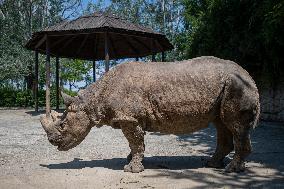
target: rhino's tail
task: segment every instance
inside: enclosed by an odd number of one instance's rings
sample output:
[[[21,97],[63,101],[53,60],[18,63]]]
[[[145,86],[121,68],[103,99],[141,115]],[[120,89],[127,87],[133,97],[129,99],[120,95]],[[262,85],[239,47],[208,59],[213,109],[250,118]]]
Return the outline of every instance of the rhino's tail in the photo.
[[[253,113],[254,111],[254,119],[252,125],[253,128],[256,128],[258,125],[260,117],[260,104],[259,99],[258,99],[255,107]]]

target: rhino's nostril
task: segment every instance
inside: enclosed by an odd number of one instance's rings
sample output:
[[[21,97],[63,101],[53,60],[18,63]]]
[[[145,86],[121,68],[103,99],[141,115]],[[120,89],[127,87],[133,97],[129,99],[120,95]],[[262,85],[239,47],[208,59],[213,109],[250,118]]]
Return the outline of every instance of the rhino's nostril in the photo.
[[[62,136],[60,135],[56,135],[58,136],[52,136],[48,137],[49,142],[54,145],[58,145],[62,140]]]

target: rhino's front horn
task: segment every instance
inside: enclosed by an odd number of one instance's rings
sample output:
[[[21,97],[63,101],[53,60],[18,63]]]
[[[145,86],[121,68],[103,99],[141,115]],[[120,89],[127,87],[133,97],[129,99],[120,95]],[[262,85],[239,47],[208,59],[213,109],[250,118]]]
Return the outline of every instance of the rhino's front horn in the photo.
[[[54,122],[60,119],[62,119],[60,118],[64,115],[61,113],[59,113],[53,110],[51,110],[51,117],[53,121]]]
[[[61,91],[61,95],[63,99],[65,105],[68,106],[73,102],[74,102],[74,97],[72,97],[62,92]]]
[[[42,125],[42,126],[46,132],[47,133],[48,139],[53,145],[58,145],[58,142],[61,138],[61,134],[57,128],[56,130],[56,125],[59,124],[60,124],[60,120],[58,120],[54,122],[49,118],[45,117],[47,116],[42,116],[40,117],[40,121]]]

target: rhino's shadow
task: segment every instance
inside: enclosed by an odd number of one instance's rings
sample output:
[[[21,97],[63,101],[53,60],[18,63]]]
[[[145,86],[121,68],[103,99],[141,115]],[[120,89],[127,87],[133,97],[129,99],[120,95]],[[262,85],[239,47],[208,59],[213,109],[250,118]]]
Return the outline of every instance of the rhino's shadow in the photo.
[[[166,169],[173,170],[190,169],[194,169],[204,167],[206,162],[207,161],[209,157],[205,156],[154,156],[152,157],[145,157],[143,163],[145,169]],[[94,160],[86,161],[81,159],[75,158],[74,160],[69,162],[63,163],[45,165],[41,164],[40,166],[45,167],[51,169],[78,169],[89,168],[102,167],[114,170],[123,170],[124,165],[128,164],[127,163],[126,158],[116,158],[108,159]]]

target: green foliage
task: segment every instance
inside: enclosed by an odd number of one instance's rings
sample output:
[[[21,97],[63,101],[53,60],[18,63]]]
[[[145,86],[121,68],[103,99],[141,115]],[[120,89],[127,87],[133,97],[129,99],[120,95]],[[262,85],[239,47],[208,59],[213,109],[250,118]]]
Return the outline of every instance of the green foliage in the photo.
[[[35,101],[34,103],[34,98],[33,94],[31,90],[21,90],[10,86],[11,87],[0,87],[0,97],[1,95],[0,102],[0,107],[34,107]],[[40,89],[38,93],[38,101],[39,107],[45,107],[45,90],[41,89]],[[56,106],[56,91],[54,87],[52,87],[51,90],[51,106],[54,107]],[[78,92],[71,91],[64,89],[64,92],[72,96],[76,96]],[[61,97],[60,100],[60,105],[63,106],[63,101]]]
[[[26,1],[7,0],[3,1],[0,1],[0,81],[3,82],[10,81],[23,84],[21,87],[22,89],[26,88],[25,82],[18,82],[18,80],[31,79],[33,71],[34,59],[34,53],[25,49],[24,46],[28,39],[29,40],[33,32],[54,24],[79,13],[79,9],[81,6],[81,0],[46,0]]]
[[[233,1],[218,0],[208,1],[184,0],[185,10],[185,16],[188,28],[188,32],[191,33],[191,39],[186,47],[186,57],[194,57],[204,55],[210,55],[233,60],[239,63],[257,78],[264,74],[273,83],[277,83],[281,74],[281,70],[284,70],[283,63],[284,59],[281,50],[284,49],[284,41],[283,37],[284,27],[284,2],[280,0],[271,1],[269,0],[256,0],[246,1],[232,0]]]
[[[175,47],[171,52],[166,52],[166,59],[169,61],[175,60],[179,60],[183,58],[183,51],[180,51],[180,41],[176,39],[184,35],[184,20],[183,13],[184,9],[182,4],[182,0],[177,0],[173,1],[165,0],[158,1],[138,0],[131,1],[127,0],[126,1],[112,0],[110,5],[107,9],[115,13],[115,14],[135,23],[154,29],[154,30],[165,34]],[[161,60],[161,55],[157,55],[157,60]],[[150,61],[151,56],[145,59]],[[184,44],[187,40],[183,42]]]
[[[77,92],[68,90],[66,89],[63,90],[64,93],[69,95],[73,97],[77,95]]]
[[[86,76],[88,80],[88,73],[91,68],[92,68],[92,64],[90,62],[79,60],[73,60],[61,59],[61,68],[62,66],[61,73],[61,79],[66,83],[61,83],[64,84],[69,84],[69,89],[71,92],[72,88],[72,87],[79,88],[74,84],[77,82],[84,81],[84,80]]]
[[[28,107],[33,105],[32,96],[32,95],[31,91],[27,90],[23,91],[24,90],[18,90],[11,87],[6,87],[4,88],[0,88],[0,97],[1,95],[0,102],[0,106],[3,107]]]

